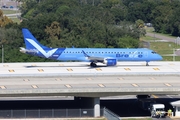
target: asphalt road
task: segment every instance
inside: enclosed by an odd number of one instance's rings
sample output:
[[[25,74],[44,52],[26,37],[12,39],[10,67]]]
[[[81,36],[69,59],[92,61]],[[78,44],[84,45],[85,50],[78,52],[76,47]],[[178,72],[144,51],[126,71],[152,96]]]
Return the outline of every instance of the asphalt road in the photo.
[[[166,40],[170,42],[175,42],[176,37],[170,37],[158,34],[154,33],[147,32],[146,35],[149,36],[161,39],[162,40]],[[178,42],[179,43],[180,45],[180,42]]]

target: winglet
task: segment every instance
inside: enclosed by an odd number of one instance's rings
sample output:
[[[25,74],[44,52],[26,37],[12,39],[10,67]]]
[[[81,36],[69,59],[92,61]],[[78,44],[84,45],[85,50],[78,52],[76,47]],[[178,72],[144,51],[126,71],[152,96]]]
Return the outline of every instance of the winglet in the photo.
[[[82,51],[85,57],[89,57],[91,56],[87,55],[82,49]]]

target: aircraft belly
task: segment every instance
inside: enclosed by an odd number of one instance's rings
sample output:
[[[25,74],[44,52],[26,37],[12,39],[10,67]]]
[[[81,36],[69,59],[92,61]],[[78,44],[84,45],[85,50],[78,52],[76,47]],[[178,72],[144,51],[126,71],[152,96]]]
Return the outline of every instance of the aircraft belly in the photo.
[[[146,61],[148,59],[146,58],[136,58],[132,57],[134,58],[118,58],[118,61]]]

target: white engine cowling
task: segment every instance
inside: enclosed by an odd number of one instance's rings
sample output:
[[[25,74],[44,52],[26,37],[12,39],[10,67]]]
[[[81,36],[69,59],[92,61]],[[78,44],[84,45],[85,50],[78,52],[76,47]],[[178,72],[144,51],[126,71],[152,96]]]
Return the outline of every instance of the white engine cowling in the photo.
[[[117,64],[117,60],[115,59],[107,58],[109,59],[104,59],[104,62],[102,62],[108,66],[115,66]]]

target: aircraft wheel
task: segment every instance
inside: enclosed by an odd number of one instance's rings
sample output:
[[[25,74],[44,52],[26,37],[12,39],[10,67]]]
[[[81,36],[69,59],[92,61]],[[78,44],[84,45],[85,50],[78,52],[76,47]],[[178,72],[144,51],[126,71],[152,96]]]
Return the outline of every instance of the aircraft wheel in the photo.
[[[146,66],[149,66],[148,62],[146,62]]]
[[[91,67],[96,67],[97,66],[96,63],[92,62],[90,64]]]

